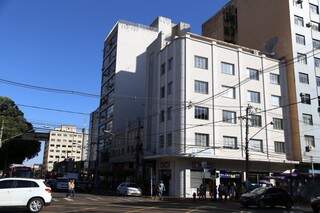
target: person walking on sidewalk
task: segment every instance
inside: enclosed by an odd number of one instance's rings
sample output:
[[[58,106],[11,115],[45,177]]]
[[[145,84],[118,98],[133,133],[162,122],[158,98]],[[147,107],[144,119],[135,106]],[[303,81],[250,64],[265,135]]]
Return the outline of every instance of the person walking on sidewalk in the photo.
[[[75,194],[75,182],[72,178],[72,180],[69,180],[68,185],[68,193],[67,197],[71,197],[74,198]]]
[[[161,180],[158,187],[159,199],[162,200],[163,199],[162,195],[163,197],[163,192],[165,192],[166,188],[165,190],[165,186],[162,180]]]

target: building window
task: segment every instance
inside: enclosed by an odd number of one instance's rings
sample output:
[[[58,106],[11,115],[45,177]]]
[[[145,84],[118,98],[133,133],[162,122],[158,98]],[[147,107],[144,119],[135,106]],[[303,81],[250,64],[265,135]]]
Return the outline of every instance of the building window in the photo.
[[[168,61],[168,71],[172,70],[173,57],[172,59],[171,57]]]
[[[315,39],[313,39],[313,48],[316,49],[320,49],[320,41]]]
[[[165,74],[165,70],[166,64],[164,62],[161,66],[161,75],[164,75]]]
[[[320,68],[320,58],[316,58],[315,56],[314,61],[314,65],[316,70],[319,70]]]
[[[320,31],[320,27],[318,22],[311,21],[310,23],[311,27],[312,30],[320,32],[318,31]]]
[[[305,45],[305,36],[304,35],[296,34],[296,43],[298,44]]]
[[[280,85],[280,75],[278,74],[270,73],[270,83],[273,84]]]
[[[249,142],[249,146],[250,150],[258,152],[263,152],[263,141],[261,140],[255,139],[251,139]]]
[[[234,66],[234,64],[227,63],[225,62],[221,62],[221,65],[222,73],[230,75],[235,75]]]
[[[204,146],[208,147],[209,145],[209,134],[195,133],[195,145],[198,146]]]
[[[301,73],[300,71],[299,76],[299,81],[300,83],[309,84],[309,79],[308,74],[304,73]]]
[[[297,16],[295,14],[294,19],[294,23],[298,26],[304,27],[302,26],[304,26],[304,22],[303,17]]]
[[[247,68],[249,72],[249,78],[252,80],[259,80],[259,71],[255,69]]]
[[[168,133],[170,134],[167,134],[167,147],[171,147],[172,145],[172,133]]]
[[[248,91],[247,96],[248,94],[248,102],[259,103],[260,103],[260,93],[258,92],[252,91]]]
[[[279,130],[283,130],[284,129],[283,126],[283,119],[277,118],[273,118],[273,128]]]
[[[285,153],[285,144],[286,143],[282,142],[275,141],[274,144],[275,153]]]
[[[318,14],[319,14],[319,7],[317,5],[311,4],[310,5],[310,9],[311,13]]]
[[[195,65],[193,65],[197,68],[202,69],[208,69],[208,58],[197,56],[196,55],[194,59],[195,61],[194,60]]]
[[[317,87],[320,87],[320,77],[316,76],[316,81]]]
[[[223,92],[222,96],[226,98],[228,98],[235,99],[236,97],[235,88],[233,87],[226,86],[222,85]]]
[[[301,99],[301,103],[307,104],[311,104],[311,101],[310,94],[305,93],[301,93],[300,95]]]
[[[251,115],[251,127],[261,127],[262,125],[261,116],[259,115]]]
[[[308,135],[306,135],[304,136],[306,145],[307,146],[315,147],[315,141],[314,136]]]
[[[313,125],[313,119],[311,114],[307,114],[303,113],[302,116],[303,114],[303,123],[309,125]]]
[[[164,122],[165,118],[165,111],[163,110],[161,110],[160,115],[160,122]]]
[[[165,96],[165,88],[163,85],[160,90],[160,98],[164,98]]]
[[[224,136],[223,137],[223,148],[230,149],[235,149],[239,148],[237,146],[237,139],[236,137]]]
[[[277,96],[273,95],[272,94],[271,99],[272,106],[277,106],[278,108],[281,104],[281,100],[280,96]]]
[[[172,93],[172,88],[173,82],[169,82],[168,85],[167,91],[167,95],[171,95]]]
[[[164,135],[160,135],[159,138],[159,144],[160,148],[164,148]]]
[[[236,124],[236,112],[223,110],[222,113],[223,111],[223,122],[228,123]]]
[[[298,53],[297,54],[297,58],[299,63],[303,64],[307,64],[307,55],[306,54]]]
[[[194,85],[194,87],[195,93],[208,94],[208,82],[201,81],[195,80]]]
[[[209,118],[209,108],[205,107],[203,107],[195,106],[195,118],[198,119],[208,120]]]
[[[167,120],[171,120],[172,118],[172,107],[168,107],[167,110]]]

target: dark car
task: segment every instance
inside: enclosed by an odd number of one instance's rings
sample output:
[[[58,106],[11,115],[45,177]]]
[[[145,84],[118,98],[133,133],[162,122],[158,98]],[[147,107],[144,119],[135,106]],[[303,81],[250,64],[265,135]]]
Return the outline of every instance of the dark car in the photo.
[[[276,187],[269,188],[265,187],[261,187],[259,188],[253,190],[253,191],[243,194],[240,199],[241,204],[245,207],[251,206],[252,205],[257,206],[262,208],[268,206],[274,207],[275,206],[284,206],[288,209],[292,209],[293,203],[291,196],[284,190],[280,188],[274,188]]]
[[[320,196],[317,197],[312,199],[311,202],[311,206],[313,210],[314,213],[319,213],[320,211]]]

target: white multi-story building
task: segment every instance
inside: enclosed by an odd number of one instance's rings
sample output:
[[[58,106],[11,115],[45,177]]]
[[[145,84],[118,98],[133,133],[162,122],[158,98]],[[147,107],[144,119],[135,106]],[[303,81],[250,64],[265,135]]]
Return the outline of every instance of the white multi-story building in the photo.
[[[310,164],[303,167],[303,164],[313,162],[320,163],[320,132],[318,128],[320,123],[320,88],[320,56],[319,52],[320,42],[320,30],[319,1],[313,0],[232,0],[216,14],[203,24],[203,35],[214,38],[223,40],[261,50],[271,55],[276,58],[283,58],[287,63],[287,70],[286,72],[289,91],[288,95],[291,106],[286,108],[290,110],[290,116],[286,121],[290,128],[288,128],[288,158],[302,162],[302,169],[311,169]]]
[[[187,32],[190,28],[189,24],[182,23],[175,25],[167,18],[167,31],[160,32],[157,38],[147,49],[147,56],[146,97],[153,97],[146,100],[145,115],[144,152],[147,166],[152,168],[156,181],[163,180],[169,194],[174,196],[191,197],[204,179],[208,182],[212,181],[212,177],[208,171],[220,173],[216,181],[217,185],[222,182],[234,182],[239,184],[246,175],[249,180],[254,179],[261,174],[267,175],[271,172],[281,172],[292,166],[291,162],[287,161],[285,152],[284,115],[283,110],[280,106],[287,101],[285,95],[282,99],[282,94],[286,94],[286,88],[280,85],[285,85],[286,81],[283,69],[279,61],[267,57],[259,51],[227,43]],[[249,104],[251,108],[249,115],[249,149],[250,159],[249,168],[250,174],[245,174],[245,144],[246,128],[244,119],[246,108]]]
[[[60,162],[66,159],[72,159],[75,161],[87,161],[86,152],[85,150],[87,146],[88,139],[88,134],[83,130],[79,132],[75,126],[69,125],[61,125],[61,127],[57,128],[49,132],[49,140],[45,144],[43,167],[45,171],[52,171],[55,162]]]

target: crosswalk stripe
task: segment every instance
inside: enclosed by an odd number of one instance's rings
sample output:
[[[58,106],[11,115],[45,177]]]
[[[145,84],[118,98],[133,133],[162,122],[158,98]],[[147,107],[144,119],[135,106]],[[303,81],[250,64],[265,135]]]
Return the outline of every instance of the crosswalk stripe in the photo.
[[[55,198],[52,198],[52,199],[54,202],[58,202],[59,200]]]
[[[71,201],[75,201],[73,199],[67,198],[63,198],[66,200],[70,202]]]
[[[92,201],[98,201],[98,199],[90,197],[86,197],[86,199],[88,199]]]

